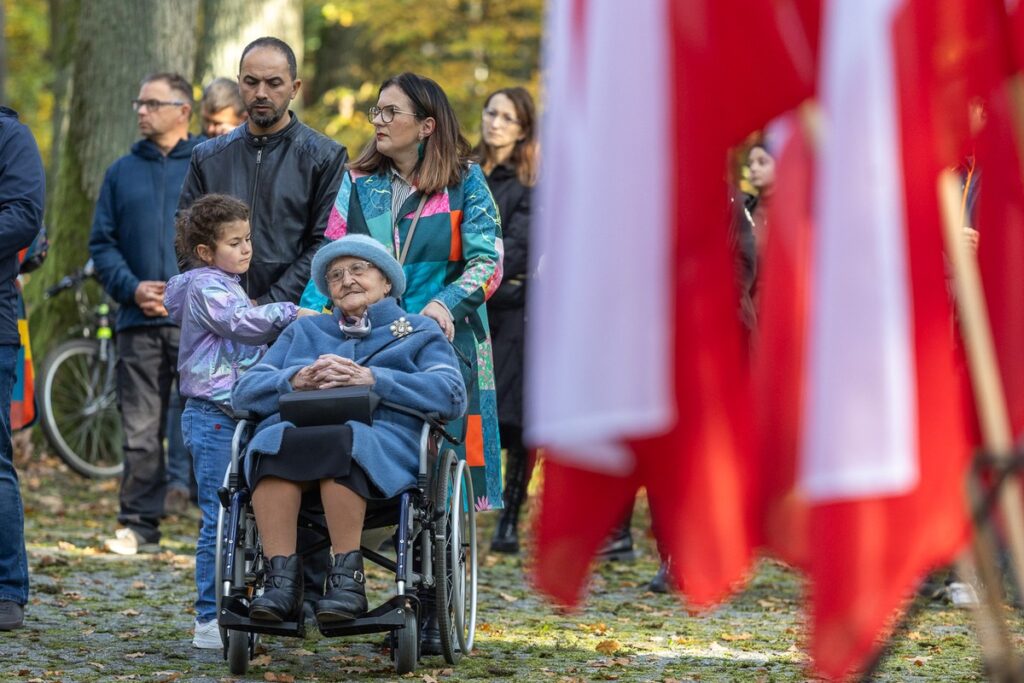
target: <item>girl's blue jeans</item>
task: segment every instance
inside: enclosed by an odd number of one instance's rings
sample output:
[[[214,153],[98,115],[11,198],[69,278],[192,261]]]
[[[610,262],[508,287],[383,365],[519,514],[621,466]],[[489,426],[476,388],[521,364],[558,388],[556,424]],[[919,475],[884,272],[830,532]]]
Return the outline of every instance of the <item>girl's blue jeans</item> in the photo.
[[[182,416],[182,432],[185,444],[192,456],[193,467],[198,487],[199,503],[201,514],[201,525],[197,543],[195,576],[197,593],[195,604],[196,618],[199,623],[206,623],[216,618],[215,567],[216,537],[218,515],[221,505],[216,491],[224,484],[224,477],[230,463],[232,437],[237,423],[213,403],[202,399],[188,398]]]

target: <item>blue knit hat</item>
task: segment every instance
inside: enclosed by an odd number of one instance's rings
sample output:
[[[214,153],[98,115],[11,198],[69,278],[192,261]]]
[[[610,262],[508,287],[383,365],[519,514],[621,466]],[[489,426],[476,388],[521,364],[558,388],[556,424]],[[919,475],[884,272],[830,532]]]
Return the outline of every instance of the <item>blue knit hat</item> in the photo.
[[[392,287],[389,296],[400,298],[405,291],[406,281],[402,267],[380,242],[366,235],[350,234],[322,245],[313,258],[311,268],[311,275],[318,290],[324,295],[330,297],[330,292],[326,278],[328,267],[338,258],[348,256],[364,259],[378,268],[390,282]]]

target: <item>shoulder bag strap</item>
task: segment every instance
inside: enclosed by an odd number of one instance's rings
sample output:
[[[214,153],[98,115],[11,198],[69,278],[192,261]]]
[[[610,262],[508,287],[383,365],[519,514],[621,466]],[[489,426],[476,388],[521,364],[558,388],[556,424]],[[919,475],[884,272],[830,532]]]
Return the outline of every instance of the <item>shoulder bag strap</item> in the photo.
[[[398,256],[399,265],[404,265],[415,231],[423,209],[428,198],[427,194],[423,194],[420,200],[407,236],[405,244],[402,248],[401,252]]]

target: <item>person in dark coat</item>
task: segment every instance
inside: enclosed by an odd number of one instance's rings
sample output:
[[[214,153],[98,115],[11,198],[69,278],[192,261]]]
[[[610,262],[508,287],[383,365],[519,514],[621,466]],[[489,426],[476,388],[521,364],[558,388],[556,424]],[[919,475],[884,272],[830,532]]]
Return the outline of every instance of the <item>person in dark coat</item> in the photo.
[[[500,438],[506,449],[504,508],[491,543],[491,549],[496,552],[515,553],[519,550],[517,523],[535,461],[535,453],[526,449],[523,440],[523,389],[526,293],[529,263],[528,247],[531,215],[531,193],[537,177],[538,155],[534,103],[529,93],[520,87],[499,90],[489,96],[484,105],[481,122],[481,140],[476,150],[500,215],[504,246],[503,281],[487,304],[493,344]]]
[[[138,97],[133,102],[141,139],[132,146],[130,153],[115,161],[107,170],[96,207],[88,247],[104,290],[119,303],[116,321],[118,403],[122,418],[124,463],[118,520],[122,527],[104,544],[111,552],[128,555],[159,550],[160,526],[167,488],[164,441],[171,389],[176,373],[179,330],[169,318],[163,304],[165,282],[179,272],[175,250],[175,209],[197,139],[187,132],[192,109],[192,85],[179,74],[157,73],[143,78]]]
[[[18,121],[16,111],[0,106],[0,521],[0,632],[23,626],[24,606],[28,600],[29,582],[24,533],[24,514],[17,476],[13,463],[10,421],[10,402],[14,384],[20,339],[17,322],[18,295],[15,283],[19,268],[18,252],[29,245],[40,230],[43,213],[45,176],[39,152],[30,130]]]

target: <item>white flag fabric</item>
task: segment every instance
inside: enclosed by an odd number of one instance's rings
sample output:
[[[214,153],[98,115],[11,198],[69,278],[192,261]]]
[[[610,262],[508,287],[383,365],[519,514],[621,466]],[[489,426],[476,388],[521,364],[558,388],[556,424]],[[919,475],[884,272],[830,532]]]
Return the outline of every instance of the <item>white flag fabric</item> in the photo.
[[[804,428],[800,483],[810,501],[819,502],[869,496],[904,495],[918,482],[916,387],[910,288],[897,93],[892,40],[892,21],[901,0],[864,0],[855,3],[839,0],[829,3],[822,42],[825,48],[821,63],[822,104],[825,122],[815,199],[816,236]]]
[[[539,211],[530,240],[537,274],[530,290],[528,351],[532,360],[527,377],[527,440],[552,448],[563,461],[593,470],[619,474],[631,471],[632,457],[620,442],[666,430],[674,421],[671,351],[670,243],[670,143],[665,2],[634,2],[549,2],[546,35],[573,38],[547,41],[545,48],[547,106],[540,130],[544,160],[539,189]],[[573,258],[552,260],[544,254],[572,254]]]

